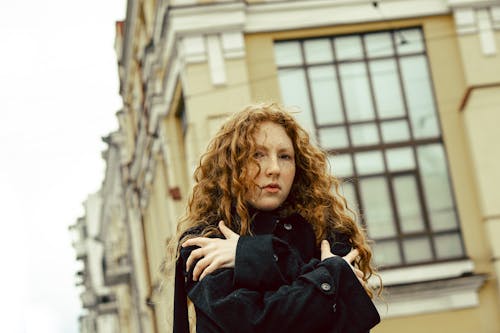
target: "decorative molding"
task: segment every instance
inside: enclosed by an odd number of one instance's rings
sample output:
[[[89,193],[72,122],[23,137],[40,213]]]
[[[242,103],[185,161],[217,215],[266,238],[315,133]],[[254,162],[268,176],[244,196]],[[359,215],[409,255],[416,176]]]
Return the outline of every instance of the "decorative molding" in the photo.
[[[489,9],[477,9],[476,14],[478,25],[479,35],[481,47],[484,55],[496,55],[496,47],[495,36],[493,30],[490,13],[489,14]]]
[[[454,11],[454,18],[456,26],[457,32],[460,34],[475,33],[477,30],[476,24],[477,24],[476,20],[476,16],[474,14],[474,10],[471,8],[459,8]]]
[[[276,31],[295,29],[299,29],[346,24],[353,24],[365,22],[381,21],[446,14],[451,12],[445,0],[433,0],[379,1],[377,8],[369,1],[339,0],[340,1],[310,0],[304,1],[254,4],[247,7],[247,17],[245,25],[245,32],[253,32]]]
[[[222,46],[224,53],[224,58],[229,59],[241,58],[245,56],[245,50],[244,37],[242,31],[233,31],[229,32],[223,32],[221,35]]]
[[[493,28],[496,29],[500,29],[500,5],[496,5],[498,6],[492,6],[490,10],[492,19]]]
[[[399,268],[380,271],[379,274],[385,286],[407,284],[458,277],[463,275],[472,273],[474,270],[474,263],[469,259],[465,260],[447,262]],[[378,285],[378,279],[372,278],[369,283],[373,285]]]
[[[399,286],[390,287],[386,288],[385,301],[375,301],[375,304],[382,318],[387,318],[421,314],[442,311],[447,311],[467,308],[479,306],[479,297],[478,293],[480,288],[484,283],[486,279],[486,275],[473,275],[461,277]]]
[[[214,86],[226,84],[226,72],[224,58],[222,50],[222,46],[218,35],[216,34],[206,36],[208,61],[212,83]]]
[[[174,30],[176,38],[183,36],[203,34],[209,34],[218,33],[226,31],[243,30],[246,18],[245,11],[247,5],[242,2],[234,3],[226,3],[185,7],[177,7],[171,8],[169,17],[170,23],[169,29]]]
[[[498,1],[489,1],[449,0],[449,3],[452,9],[458,35],[473,34],[478,33],[480,42],[482,53],[487,56],[496,54],[497,50],[494,30],[500,29],[500,6],[498,5]]]
[[[205,62],[207,59],[207,53],[204,36],[202,35],[193,35],[189,36],[181,37],[179,43],[179,56],[182,60],[183,64],[190,63],[196,63]]]

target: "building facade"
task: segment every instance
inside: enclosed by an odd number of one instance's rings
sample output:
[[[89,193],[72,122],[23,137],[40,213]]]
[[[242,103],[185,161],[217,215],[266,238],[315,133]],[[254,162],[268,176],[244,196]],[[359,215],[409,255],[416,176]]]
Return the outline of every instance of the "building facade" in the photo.
[[[383,319],[373,332],[500,332],[500,192],[499,132],[496,125],[500,122],[500,9],[499,1],[449,0],[404,1],[316,0],[276,1],[128,0],[126,21],[117,23],[116,47],[123,109],[117,113],[119,130],[108,137],[109,150],[105,153],[108,168],[101,194],[99,225],[105,266],[103,285],[114,292],[116,321],[122,332],[170,332],[172,320],[172,275],[167,266],[166,242],[175,235],[177,218],[182,214],[192,181],[191,175],[209,139],[227,116],[251,102],[274,101],[298,108],[296,117],[330,156],[332,172],[344,180],[342,189],[374,244],[374,256],[387,292],[376,304]]]

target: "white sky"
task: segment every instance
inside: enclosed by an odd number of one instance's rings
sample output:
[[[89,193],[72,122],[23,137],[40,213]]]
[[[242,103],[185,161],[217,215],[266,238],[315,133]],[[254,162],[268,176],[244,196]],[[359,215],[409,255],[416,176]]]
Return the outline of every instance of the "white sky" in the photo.
[[[100,154],[105,147],[100,138],[117,128],[115,113],[120,109],[121,101],[118,92],[118,75],[114,49],[115,21],[125,19],[126,0],[88,0],[84,1],[52,0],[0,1],[0,259],[0,332],[69,333],[78,331],[77,317],[82,313],[78,292],[74,286],[77,266],[68,228],[83,212],[82,203],[88,194],[99,189],[103,176],[104,164]]]

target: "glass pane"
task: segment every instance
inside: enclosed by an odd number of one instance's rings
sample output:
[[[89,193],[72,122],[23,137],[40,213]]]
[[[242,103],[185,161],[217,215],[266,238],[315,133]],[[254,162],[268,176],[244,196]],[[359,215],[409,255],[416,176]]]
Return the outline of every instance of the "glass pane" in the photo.
[[[353,210],[357,215],[359,211],[359,206],[357,202],[355,191],[354,184],[349,182],[345,182],[341,184],[340,191],[341,193],[345,198],[347,202],[349,208]]]
[[[374,60],[369,62],[369,68],[372,80],[378,114],[380,118],[400,117],[405,115],[405,110],[402,96],[401,87],[396,64],[395,59],[386,59],[382,60]]]
[[[380,173],[384,172],[384,165],[382,153],[379,151],[370,151],[366,152],[360,152],[355,154],[355,159],[357,171],[358,174],[362,175]]]
[[[327,149],[334,149],[345,148],[349,146],[347,134],[345,127],[334,127],[330,128],[322,128],[318,130],[319,136],[319,141],[322,148]]]
[[[394,51],[392,43],[392,38],[390,32],[381,32],[379,33],[372,33],[365,35],[365,41],[366,49],[368,57],[386,56],[390,56],[394,54]]]
[[[448,230],[457,228],[457,219],[453,202],[448,172],[446,167],[445,156],[442,146],[439,144],[432,144],[418,147],[417,152],[419,167],[425,195],[425,199],[429,215],[432,228],[435,231]]]
[[[390,198],[386,181],[386,179],[382,177],[375,177],[373,178],[364,178],[359,180],[363,209],[363,213],[367,226],[369,236],[376,239],[377,238],[395,236],[396,234],[396,230],[393,219],[393,213],[390,202]]]
[[[354,174],[353,169],[352,159],[350,154],[341,154],[334,156],[329,154],[328,159],[330,166],[330,170],[333,175],[340,178],[351,176]]]
[[[347,116],[350,121],[370,120],[375,118],[369,85],[365,65],[364,63],[349,63],[339,65],[339,69]]]
[[[333,66],[329,65],[330,66],[316,66],[308,69],[309,80],[311,87],[314,106],[317,121],[319,125],[344,122],[344,117],[340,100],[337,77]]]
[[[377,242],[373,245],[374,259],[376,265],[381,266],[386,266],[397,265],[401,264],[401,257],[399,249],[396,241],[388,241],[384,242]]]
[[[416,169],[413,151],[411,147],[400,148],[388,149],[386,152],[386,156],[387,160],[388,168],[391,171],[412,170]]]
[[[413,134],[415,138],[436,137],[440,135],[432,91],[430,79],[428,72],[427,63],[424,56],[413,56],[400,59],[403,82],[407,98],[409,113]]]
[[[423,37],[420,29],[408,29],[406,30],[400,30],[394,32],[397,49],[398,54],[405,54],[417,52],[423,52],[424,48]]]
[[[434,242],[438,259],[446,259],[462,257],[464,255],[461,241],[460,236],[457,232],[453,234],[440,235],[434,237]]]
[[[298,65],[302,64],[302,54],[300,49],[300,45],[298,41],[294,41],[290,42],[278,42],[274,44],[274,48],[277,66],[281,66]]]
[[[332,47],[329,39],[323,38],[325,39],[318,39],[308,40],[304,42],[304,48],[305,52],[306,62],[310,64],[316,63],[327,62],[333,62],[333,56]]]
[[[352,125],[350,128],[352,142],[354,146],[371,145],[380,143],[377,127],[375,124],[361,124],[359,125]]]
[[[408,176],[400,176],[393,179],[393,186],[397,207],[401,230],[404,233],[423,231],[425,227],[421,210],[421,205],[416,184],[415,177],[410,175]]]
[[[382,137],[384,142],[389,143],[402,141],[406,141],[410,139],[410,136],[408,122],[405,120],[399,120],[395,121],[385,121],[381,123]]]
[[[282,69],[278,71],[278,75],[282,99],[283,103],[290,106],[298,106],[302,112],[293,114],[300,124],[313,136],[315,129],[311,111],[309,97],[306,83],[305,72],[301,69]]]
[[[408,239],[404,240],[403,244],[403,248],[407,264],[420,262],[429,261],[433,259],[431,247],[429,239],[426,237],[416,238]]]
[[[334,39],[335,50],[338,61],[344,60],[348,60],[359,59],[363,58],[363,51],[360,36],[345,36],[341,37],[338,37]]]

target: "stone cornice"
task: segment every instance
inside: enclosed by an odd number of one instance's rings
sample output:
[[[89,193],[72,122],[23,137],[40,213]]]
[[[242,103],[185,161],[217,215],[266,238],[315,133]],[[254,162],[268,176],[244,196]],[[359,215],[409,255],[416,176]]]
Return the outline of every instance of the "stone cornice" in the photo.
[[[486,280],[487,276],[482,274],[463,276],[447,279],[422,282],[405,285],[393,286],[387,287],[385,292],[383,301],[374,301],[382,318],[386,318],[413,315],[443,311],[455,310],[479,306],[479,290]]]

